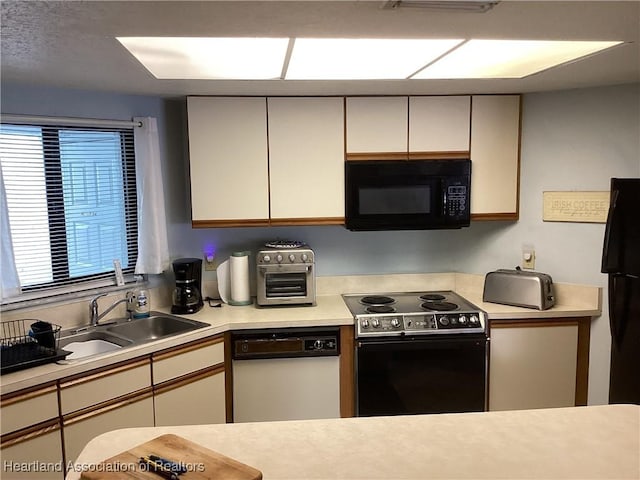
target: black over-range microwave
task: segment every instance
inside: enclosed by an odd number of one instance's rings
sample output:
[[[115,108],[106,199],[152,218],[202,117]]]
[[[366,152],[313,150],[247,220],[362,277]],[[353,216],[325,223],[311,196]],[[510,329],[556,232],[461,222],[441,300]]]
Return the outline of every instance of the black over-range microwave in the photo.
[[[448,229],[470,226],[470,199],[471,161],[467,159],[439,159],[437,160],[349,160],[345,162],[345,225],[347,229],[357,231],[392,230]]]

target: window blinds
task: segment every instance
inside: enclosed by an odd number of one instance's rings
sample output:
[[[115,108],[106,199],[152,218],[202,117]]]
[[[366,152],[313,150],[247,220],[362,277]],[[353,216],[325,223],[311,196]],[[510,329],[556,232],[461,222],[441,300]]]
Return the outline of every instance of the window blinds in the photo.
[[[133,127],[57,126],[48,122],[44,124],[1,124],[0,129],[0,158],[6,193],[6,202],[16,265],[23,292],[77,284],[113,275],[115,259],[119,260],[125,272],[133,272],[137,255],[137,226],[135,165]]]

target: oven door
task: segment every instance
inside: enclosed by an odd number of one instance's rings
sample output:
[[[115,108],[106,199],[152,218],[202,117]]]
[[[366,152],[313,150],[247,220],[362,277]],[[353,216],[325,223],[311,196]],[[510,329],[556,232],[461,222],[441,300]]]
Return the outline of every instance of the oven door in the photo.
[[[258,273],[257,286],[257,298],[258,304],[263,306],[274,305],[307,304],[315,304],[315,284],[314,273],[312,264],[296,264],[292,265],[258,265],[257,269]]]
[[[356,412],[358,416],[446,413],[485,411],[487,407],[487,379],[488,341],[485,336],[463,335],[442,337],[433,335],[427,338],[422,337],[391,339],[361,340],[356,342]]]

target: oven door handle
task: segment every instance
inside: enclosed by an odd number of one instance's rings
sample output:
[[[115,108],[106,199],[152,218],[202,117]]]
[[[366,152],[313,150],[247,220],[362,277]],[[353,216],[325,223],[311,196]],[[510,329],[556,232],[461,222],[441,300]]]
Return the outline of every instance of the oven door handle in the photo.
[[[453,347],[466,347],[472,344],[483,346],[487,344],[488,338],[484,335],[467,334],[445,337],[437,335],[419,337],[401,337],[397,339],[377,339],[357,340],[356,347],[372,350],[404,349],[402,350],[423,349],[426,347],[432,349],[449,349]]]

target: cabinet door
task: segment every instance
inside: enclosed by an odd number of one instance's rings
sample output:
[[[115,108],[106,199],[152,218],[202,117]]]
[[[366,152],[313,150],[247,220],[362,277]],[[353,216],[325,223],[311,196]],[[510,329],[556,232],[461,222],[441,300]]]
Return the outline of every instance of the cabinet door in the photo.
[[[218,221],[222,225],[232,225],[234,220],[239,220],[241,225],[268,224],[269,212],[266,98],[188,97],[187,102],[188,116],[190,172],[191,183],[192,217],[194,226],[215,226]]]
[[[489,399],[490,410],[506,410],[576,406],[576,385],[578,330],[578,325],[559,325],[557,326],[524,326],[491,328]]]
[[[316,218],[320,220],[337,219],[336,223],[342,223],[344,219],[344,98],[328,98],[268,98],[270,193],[272,225],[279,219]]]
[[[35,424],[53,419],[58,417],[58,402],[57,389],[55,384],[32,390],[22,391],[3,396],[0,411],[1,420],[0,425],[2,435],[11,432],[28,427]]]
[[[409,98],[409,152],[435,152],[460,153],[469,151],[470,140],[471,102],[470,96],[418,96]]]
[[[352,153],[397,153],[406,154],[408,150],[408,97],[398,96],[390,97],[347,97],[346,102],[346,139],[347,143],[346,150],[347,154]]]
[[[226,422],[225,372],[222,367],[180,380],[161,385],[154,392],[155,426],[205,424],[218,424]],[[185,408],[185,402],[188,402],[188,408]]]
[[[58,420],[37,429],[27,429],[9,438],[3,437],[1,449],[2,465],[2,478],[6,480],[13,479],[35,480],[40,479],[64,479],[64,466],[63,462],[61,432]]]
[[[127,397],[118,401],[80,415],[63,419],[65,453],[67,462],[74,461],[88,442],[97,436],[108,431],[124,428],[147,427],[154,427],[153,402],[151,389],[143,394]]]
[[[153,384],[157,385],[164,382],[181,377],[206,368],[224,364],[224,339],[221,335],[208,340],[187,346],[183,346],[157,353],[153,355]]]
[[[472,181],[471,192],[471,214],[478,218],[517,219],[518,213],[519,197],[520,99],[519,95],[504,95],[494,96],[472,96],[471,137]]]
[[[151,377],[150,360],[146,358],[106,369],[90,374],[84,374],[62,380],[60,384],[60,405],[62,415],[93,406],[103,402],[108,401],[127,394],[151,387]]]

